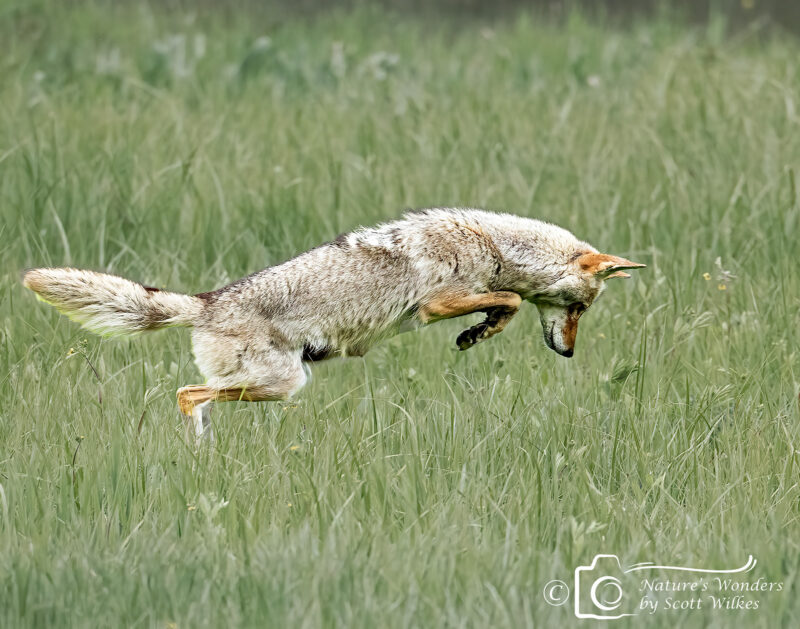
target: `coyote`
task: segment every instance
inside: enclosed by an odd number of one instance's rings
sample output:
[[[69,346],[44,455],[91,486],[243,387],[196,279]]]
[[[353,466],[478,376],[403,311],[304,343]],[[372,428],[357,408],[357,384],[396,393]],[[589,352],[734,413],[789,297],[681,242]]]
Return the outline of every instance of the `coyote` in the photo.
[[[22,282],[40,298],[90,330],[103,335],[128,334],[174,326],[191,326],[195,361],[207,384],[186,386],[176,391],[181,412],[199,437],[209,424],[211,402],[238,400],[257,401],[286,399],[302,387],[308,378],[306,363],[338,356],[363,356],[376,341],[420,325],[477,312],[485,313],[485,319],[460,333],[455,343],[462,351],[501,332],[515,315],[524,299],[537,305],[546,346],[567,358],[573,355],[579,317],[604,289],[604,279],[630,276],[622,270],[646,266],[619,257],[603,254],[558,226],[536,220],[475,209],[436,208],[406,213],[400,220],[350,232],[279,265],[265,269],[216,290],[191,296],[153,288],[109,274],[65,268],[42,268],[25,271]]]

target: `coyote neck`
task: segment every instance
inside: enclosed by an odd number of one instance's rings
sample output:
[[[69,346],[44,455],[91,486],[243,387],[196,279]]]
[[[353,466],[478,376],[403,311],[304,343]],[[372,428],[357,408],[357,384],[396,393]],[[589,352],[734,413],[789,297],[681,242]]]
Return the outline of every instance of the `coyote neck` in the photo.
[[[576,239],[568,232],[549,224],[529,219],[521,219],[522,224],[502,225],[494,225],[485,230],[499,254],[500,263],[490,289],[512,291],[521,295],[523,299],[530,300],[556,282],[568,272],[570,263],[579,252],[593,252],[594,248]]]

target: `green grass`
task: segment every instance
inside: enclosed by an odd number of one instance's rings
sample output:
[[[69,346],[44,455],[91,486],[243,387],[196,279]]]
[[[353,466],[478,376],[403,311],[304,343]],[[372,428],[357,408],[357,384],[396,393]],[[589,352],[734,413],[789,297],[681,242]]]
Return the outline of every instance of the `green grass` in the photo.
[[[567,626],[576,622],[569,608],[546,605],[541,588],[602,552],[618,554],[625,565],[641,561],[720,568],[740,566],[751,553],[759,562],[751,577],[784,582],[784,592],[759,595],[758,611],[658,612],[647,626],[798,626],[800,553],[799,277],[800,43],[755,29],[729,35],[722,20],[694,30],[664,18],[611,29],[574,16],[558,25],[527,15],[495,24],[451,23],[366,10],[288,19],[263,9],[249,14],[166,12],[131,5],[2,3],[0,13],[0,596],[0,626],[299,627]],[[105,270],[182,291],[206,291],[361,225],[398,216],[404,207],[476,205],[552,220],[599,248],[649,264],[634,280],[614,282],[581,322],[575,358],[566,361],[544,347],[534,307],[526,307],[502,335],[465,353],[454,351],[464,321],[447,322],[382,343],[364,358],[316,365],[313,380],[292,403],[220,405],[215,411],[216,444],[196,452],[185,444],[174,398],[177,387],[199,381],[186,331],[171,330],[133,339],[103,340],[89,335],[21,288],[18,272],[29,265],[69,265]],[[641,626],[640,619],[605,626]]]

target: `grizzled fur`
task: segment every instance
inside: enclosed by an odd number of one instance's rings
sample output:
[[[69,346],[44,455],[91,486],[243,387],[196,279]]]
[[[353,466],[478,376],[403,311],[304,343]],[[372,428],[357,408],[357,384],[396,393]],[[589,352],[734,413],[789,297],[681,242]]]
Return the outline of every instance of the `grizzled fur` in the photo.
[[[43,268],[26,271],[23,280],[24,285],[35,292],[40,299],[53,305],[69,317],[95,333],[105,335],[128,334],[170,326],[191,325],[200,312],[201,304],[194,297],[151,288],[116,276],[90,271],[65,268]]]
[[[379,340],[426,322],[467,313],[455,305],[461,297],[500,292],[504,307],[476,309],[487,313],[487,322],[464,332],[458,341],[462,350],[490,335],[492,326],[513,316],[521,297],[538,305],[546,344],[565,356],[571,356],[578,318],[600,292],[607,276],[625,276],[618,269],[643,266],[599,253],[560,227],[535,220],[472,209],[431,209],[407,214],[400,220],[354,231],[281,264],[263,270],[214,291],[191,296],[156,290],[115,276],[71,269],[36,269],[26,272],[23,282],[39,296],[90,329],[102,333],[129,333],[175,325],[192,325],[195,360],[212,389],[248,388],[262,399],[286,398],[307,380],[301,363],[336,356],[361,356]]]

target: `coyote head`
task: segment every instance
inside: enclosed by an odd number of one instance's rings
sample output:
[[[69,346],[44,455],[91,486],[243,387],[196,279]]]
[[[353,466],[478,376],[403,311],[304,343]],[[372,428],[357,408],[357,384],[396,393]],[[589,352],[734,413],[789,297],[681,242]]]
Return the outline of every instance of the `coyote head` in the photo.
[[[568,263],[568,267],[557,280],[542,290],[538,291],[529,298],[538,308],[545,342],[550,349],[565,357],[571,357],[574,351],[579,319],[603,290],[605,280],[616,277],[631,277],[623,270],[643,267],[646,265],[633,262],[616,256],[592,252],[578,255]]]

